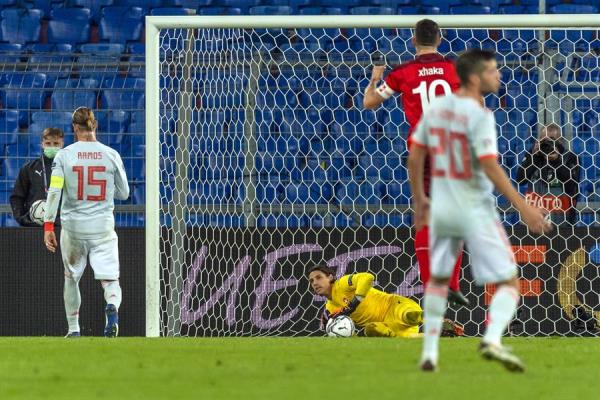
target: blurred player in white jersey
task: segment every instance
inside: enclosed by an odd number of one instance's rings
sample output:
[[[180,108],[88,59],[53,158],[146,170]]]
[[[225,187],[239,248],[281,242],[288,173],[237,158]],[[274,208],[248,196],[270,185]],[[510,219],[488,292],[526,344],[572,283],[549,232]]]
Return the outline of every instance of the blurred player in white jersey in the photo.
[[[60,241],[61,250],[65,271],[64,300],[68,326],[68,337],[80,337],[79,312],[81,301],[78,283],[87,264],[88,257],[96,279],[101,281],[107,306],[105,310],[106,318],[104,337],[114,337],[118,336],[118,311],[121,301],[121,289],[119,283],[118,239],[114,227],[114,199],[125,200],[129,195],[129,188],[122,160],[116,151],[96,141],[97,122],[91,109],[81,106],[73,113],[72,124],[76,139],[75,143],[59,151],[54,160],[44,222],[44,242],[49,251],[55,252],[58,246],[54,230],[54,224],[62,191],[61,219],[62,227]]]
[[[480,354],[487,359],[499,361],[510,371],[524,371],[522,361],[501,344],[501,338],[516,310],[520,297],[516,266],[512,251],[495,206],[494,187],[507,198],[520,213],[522,219],[532,232],[540,233],[551,229],[542,211],[528,205],[523,197],[515,190],[498,161],[496,128],[493,113],[484,106],[483,95],[497,92],[501,84],[494,52],[472,48],[458,58],[456,65],[461,86],[457,93],[434,99],[413,133],[412,149],[409,158],[409,174],[414,203],[417,229],[429,223],[430,228],[431,278],[425,290],[424,305],[424,344],[420,367],[425,371],[433,371],[437,368],[439,336],[447,304],[448,283],[457,257],[464,242],[470,252],[473,277],[479,285],[493,283],[498,286],[489,308],[488,325],[479,349]],[[428,153],[431,159],[432,183],[431,200],[426,196],[423,184],[424,163]]]

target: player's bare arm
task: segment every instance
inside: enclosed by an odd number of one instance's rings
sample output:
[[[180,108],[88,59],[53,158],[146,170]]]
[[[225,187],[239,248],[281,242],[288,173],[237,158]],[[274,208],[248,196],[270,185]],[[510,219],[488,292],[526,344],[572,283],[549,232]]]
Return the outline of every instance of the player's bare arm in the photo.
[[[372,72],[370,81],[364,93],[363,106],[366,109],[375,109],[381,105],[385,100],[377,91],[377,85],[383,78],[383,74],[386,66],[374,66]]]
[[[501,166],[498,163],[495,157],[488,157],[480,160],[480,165],[485,173],[495,186],[498,191],[503,194],[520,213],[522,219],[532,232],[537,233],[549,232],[552,228],[551,224],[545,220],[545,212],[541,209],[529,205],[521,195],[516,190],[512,185]]]
[[[421,229],[428,224],[429,206],[429,200],[425,193],[423,181],[424,165],[427,154],[427,148],[420,144],[413,142],[408,159],[408,171],[413,203],[414,213],[414,222],[417,230]]]

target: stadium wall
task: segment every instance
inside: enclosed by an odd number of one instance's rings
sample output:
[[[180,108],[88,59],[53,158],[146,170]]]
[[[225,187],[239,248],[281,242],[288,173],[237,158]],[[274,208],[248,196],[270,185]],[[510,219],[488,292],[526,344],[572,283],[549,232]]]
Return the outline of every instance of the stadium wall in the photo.
[[[310,266],[323,261],[336,268],[339,276],[346,273],[370,271],[376,275],[376,286],[386,291],[420,299],[424,290],[418,278],[418,267],[414,262],[410,228],[359,229],[323,229],[316,231],[301,228],[293,230],[261,229],[190,228],[184,242],[188,249],[181,301],[181,334],[193,336],[240,335],[318,335],[318,318],[325,299],[311,295],[305,273]],[[595,331],[600,315],[600,294],[597,269],[600,264],[600,253],[596,244],[600,229],[562,227],[546,237],[533,238],[522,226],[514,226],[511,242],[520,271],[522,300],[517,317],[510,326],[511,333],[517,335],[586,335]],[[484,288],[474,285],[469,268],[465,268],[462,286],[474,305],[471,309],[461,308],[456,315],[448,315],[463,324],[467,335],[481,335],[485,324],[487,306],[495,288],[490,286]],[[162,243],[169,243],[168,231],[164,230]],[[223,243],[236,243],[240,246],[222,246]],[[168,276],[163,276],[163,282],[168,282]],[[168,309],[163,298],[163,310]],[[161,254],[168,254],[168,247]],[[470,261],[466,256],[465,265]]]
[[[409,228],[325,229],[316,232],[300,228],[296,230],[212,228],[189,229],[184,241],[189,257],[184,277],[181,316],[182,323],[181,334],[195,336],[256,335],[319,335],[318,317],[324,299],[311,295],[304,274],[308,267],[323,260],[337,269],[339,275],[359,271],[370,271],[377,275],[377,287],[406,296],[421,298],[423,289],[418,279],[418,268],[413,262]],[[513,227],[511,239],[520,271],[523,298],[517,317],[511,326],[512,334],[570,335],[590,333],[600,318],[600,290],[597,270],[600,263],[600,251],[597,247],[598,228],[561,228],[548,237],[532,238],[521,226]],[[63,336],[66,331],[62,294],[63,278],[60,254],[49,254],[41,245],[42,229],[0,228],[0,251],[4,258],[0,270],[0,336]],[[144,230],[139,228],[118,228],[123,302],[120,312],[122,336],[143,336],[145,331]],[[82,300],[81,319],[82,333],[87,336],[100,336],[104,325],[102,291],[88,268],[81,282]],[[460,309],[456,318],[465,325],[466,335],[480,334],[484,324],[486,307],[494,287],[481,288],[473,285],[470,270],[466,267],[462,284],[474,304],[472,310]],[[164,229],[162,243],[168,243],[169,229]],[[235,247],[225,247],[222,243],[241,243]],[[588,321],[582,311],[594,317]],[[168,284],[168,277],[163,277],[163,284]]]
[[[63,304],[63,268],[60,253],[52,254],[43,247],[43,229],[39,228],[0,228],[0,253],[3,257],[0,269],[0,336],[64,336],[67,331],[67,326]],[[121,277],[123,300],[120,312],[120,336],[143,336],[145,331],[145,259],[144,232],[143,228],[118,228]],[[102,336],[104,324],[104,301],[102,288],[93,278],[92,270],[88,266],[80,282],[82,305],[80,312],[81,333],[85,336]]]

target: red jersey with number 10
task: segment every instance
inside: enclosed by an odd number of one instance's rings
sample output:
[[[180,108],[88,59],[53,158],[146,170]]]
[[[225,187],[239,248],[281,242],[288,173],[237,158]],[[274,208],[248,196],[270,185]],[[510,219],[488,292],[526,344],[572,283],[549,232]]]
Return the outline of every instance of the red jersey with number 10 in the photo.
[[[423,111],[432,99],[441,95],[447,95],[457,90],[460,84],[453,61],[437,53],[430,53],[418,56],[413,60],[399,65],[386,76],[385,83],[377,88],[377,92],[386,99],[397,93],[402,95],[402,101],[405,114],[410,127],[407,141],[410,149],[411,135],[422,115]]]

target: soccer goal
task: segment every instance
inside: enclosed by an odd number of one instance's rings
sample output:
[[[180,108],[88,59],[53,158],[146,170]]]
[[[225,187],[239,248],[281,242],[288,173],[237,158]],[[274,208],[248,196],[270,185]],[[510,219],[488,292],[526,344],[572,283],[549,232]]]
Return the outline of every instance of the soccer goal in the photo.
[[[375,111],[362,111],[362,95],[374,64],[384,64],[389,68],[414,57],[411,28],[422,16],[334,16],[146,17],[146,288],[146,330],[147,336],[318,335],[318,316],[324,300],[310,293],[305,271],[318,262],[335,267],[339,274],[370,270],[377,276],[377,288],[419,299],[423,292],[414,255],[410,196],[405,165],[408,124],[396,98]],[[486,97],[487,106],[496,114],[502,163],[514,181],[523,158],[534,146],[541,127],[558,124],[564,149],[577,155],[580,171],[568,185],[557,175],[538,174],[520,182],[520,191],[551,210],[557,228],[550,236],[532,237],[518,221],[518,215],[500,196],[497,203],[520,267],[522,301],[509,332],[514,335],[594,335],[600,318],[598,196],[600,81],[597,53],[600,49],[598,15],[434,16],[444,32],[439,51],[452,57],[471,46],[496,49],[504,86],[499,94]],[[486,309],[494,288],[474,286],[466,257],[461,286],[474,305],[449,312],[463,326],[467,335],[479,335],[483,329]]]

